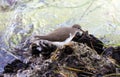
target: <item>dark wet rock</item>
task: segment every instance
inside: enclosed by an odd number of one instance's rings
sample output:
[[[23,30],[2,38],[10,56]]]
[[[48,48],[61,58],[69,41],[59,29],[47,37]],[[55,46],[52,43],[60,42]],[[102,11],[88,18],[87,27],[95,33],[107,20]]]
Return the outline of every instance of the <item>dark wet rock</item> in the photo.
[[[64,62],[66,62],[66,66],[68,66],[74,68],[80,69],[82,70],[84,69],[80,67],[85,67],[85,63],[83,62],[81,62],[81,61],[77,55],[71,55],[73,56],[68,56],[65,60]]]
[[[58,60],[62,62],[67,56],[73,53],[74,53],[72,48],[70,46],[66,46],[62,49],[61,50],[62,53],[59,53],[59,57]]]
[[[56,46],[52,44],[47,43],[49,42],[44,41],[40,42],[42,41],[38,41],[39,44],[38,45],[36,44],[32,44],[31,47],[31,54],[34,56],[39,56],[39,54],[42,54],[43,57],[47,59],[48,58],[50,58],[51,53],[56,50],[57,46]]]
[[[12,63],[8,64],[4,67],[4,73],[18,73],[16,72],[21,69],[25,69],[29,66],[28,65],[19,60],[14,60]]]
[[[114,50],[114,47],[107,47],[109,48],[105,48],[103,54],[102,52],[103,56],[108,57],[112,55]]]
[[[16,59],[16,57],[12,55],[9,51],[1,49],[0,50],[0,74],[4,71],[4,67],[8,64],[12,62]]]
[[[101,74],[97,74],[96,77],[103,77],[103,75]]]
[[[39,46],[35,44],[32,44],[31,48],[32,50],[31,49],[31,53],[34,57],[35,54],[35,56],[39,56],[39,55],[41,52],[41,50],[38,50]]]
[[[110,57],[116,61],[114,62],[120,65],[120,47],[119,46],[117,47],[108,47],[104,49],[103,56],[106,57]]]
[[[119,47],[115,47],[113,51],[111,57],[112,55],[112,58],[116,60],[116,64],[117,62],[120,66],[120,47],[118,46]]]
[[[43,59],[42,56],[36,56],[38,57],[30,56],[28,58],[29,65],[27,68],[26,64],[21,64],[24,63],[20,61],[16,61],[11,64],[8,64],[5,68],[6,71],[3,73],[5,74],[9,72],[10,74],[7,75],[13,75],[13,77],[17,75],[21,75],[20,77],[24,76],[33,77],[33,76],[36,77],[66,77],[64,76],[70,77],[68,76],[77,77],[100,77],[101,75],[105,76],[104,75],[112,73],[115,73],[115,69],[116,69],[115,65],[109,60],[108,59],[110,58],[106,58],[101,56],[97,54],[97,52],[86,45],[84,44],[75,42],[71,42],[70,44],[62,46],[63,47],[57,48],[57,50],[56,51],[52,51],[50,57],[47,59]],[[51,49],[51,48],[47,46],[53,46],[48,44],[47,45],[48,41],[44,46],[43,48],[47,49],[45,47],[45,46],[49,48],[47,50]],[[22,69],[20,72],[17,70]],[[20,67],[22,68],[19,68]],[[11,70],[12,69],[14,70]]]
[[[76,33],[75,37],[72,39],[73,41],[86,44],[90,47],[96,51],[97,51],[98,54],[101,54],[103,51],[103,45],[102,41],[101,41],[97,38],[94,36],[90,34],[89,35],[87,30],[86,32],[83,32],[82,36],[79,32],[77,33]]]

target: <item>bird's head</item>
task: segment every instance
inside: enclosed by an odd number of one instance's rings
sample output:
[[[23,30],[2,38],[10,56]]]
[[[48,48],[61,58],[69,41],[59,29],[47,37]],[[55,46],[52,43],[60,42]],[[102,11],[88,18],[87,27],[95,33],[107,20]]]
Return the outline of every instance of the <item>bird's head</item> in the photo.
[[[81,29],[81,26],[77,24],[75,24],[71,27],[74,28]]]

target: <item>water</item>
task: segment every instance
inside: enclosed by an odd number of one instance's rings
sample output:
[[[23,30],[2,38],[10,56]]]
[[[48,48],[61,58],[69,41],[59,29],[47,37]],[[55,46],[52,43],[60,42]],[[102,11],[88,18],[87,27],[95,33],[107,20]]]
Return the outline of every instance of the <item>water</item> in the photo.
[[[1,0],[0,3],[0,29],[0,72],[2,72],[5,65],[10,62],[17,58],[19,58],[18,55],[13,55],[12,51],[14,51],[14,48],[22,49],[27,50],[24,44],[25,44],[26,40],[29,40],[32,36],[37,35],[42,35],[46,34],[59,27],[70,26],[77,23],[78,24],[80,24],[84,30],[88,30],[89,32],[102,39],[102,41],[106,44],[119,44],[120,40],[120,22],[120,17],[119,0],[72,0],[67,1],[63,0]]]

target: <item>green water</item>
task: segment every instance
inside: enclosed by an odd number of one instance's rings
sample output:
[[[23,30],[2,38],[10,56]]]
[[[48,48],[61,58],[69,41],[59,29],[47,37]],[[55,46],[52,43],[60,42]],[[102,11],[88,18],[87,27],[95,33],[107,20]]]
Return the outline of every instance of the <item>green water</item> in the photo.
[[[7,43],[9,39],[12,38],[12,40],[9,40],[15,42],[15,44],[19,43],[15,39],[18,38],[18,41],[22,39],[18,31],[18,34],[13,32],[15,30],[8,31],[9,30],[8,26],[11,27],[15,22],[17,26],[15,29],[20,28],[20,29],[23,28],[27,31],[28,27],[29,29],[28,25],[33,24],[34,26],[34,28],[30,34],[37,34],[42,35],[47,33],[57,28],[57,27],[70,26],[76,23],[81,25],[84,30],[88,30],[91,33],[95,35],[100,38],[100,37],[104,37],[111,42],[106,42],[109,43],[119,43],[120,40],[118,39],[120,34],[119,29],[120,31],[120,12],[119,14],[120,8],[119,10],[120,4],[119,6],[120,2],[119,0],[25,0],[17,1],[17,3],[12,5],[13,6],[8,5],[8,3],[3,0],[2,0],[1,7],[7,8],[5,10],[1,9],[0,16],[0,31],[2,34],[7,32],[6,31],[7,29],[8,32],[6,37],[10,38],[5,40]],[[26,34],[25,36],[30,36]]]

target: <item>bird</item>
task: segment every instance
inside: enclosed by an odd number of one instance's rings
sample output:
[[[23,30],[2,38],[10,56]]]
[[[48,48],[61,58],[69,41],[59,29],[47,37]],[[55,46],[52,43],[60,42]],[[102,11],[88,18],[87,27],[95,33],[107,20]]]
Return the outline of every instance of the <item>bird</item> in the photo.
[[[43,36],[38,35],[34,36],[35,39],[40,40],[47,40],[53,42],[62,42],[69,38],[70,36],[72,38],[75,34],[76,32],[81,31],[82,31],[81,28],[81,26],[77,24],[72,25],[74,26],[68,27],[62,27],[57,29],[50,33],[46,35],[41,35]]]
[[[42,52],[47,53],[43,51],[46,49],[49,49],[48,47],[52,47],[52,49],[58,47],[64,46],[65,45],[69,45],[70,43],[70,42],[76,34],[76,33],[80,31],[81,28],[80,25],[76,24],[72,25],[74,26],[69,27],[65,27],[59,28],[50,33],[46,35],[41,36],[39,35],[34,36],[35,39],[33,39],[31,45],[30,44],[31,53],[34,55],[39,55],[39,53],[44,53]],[[48,51],[50,50],[46,50]]]

